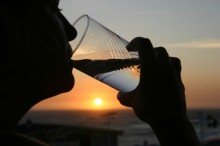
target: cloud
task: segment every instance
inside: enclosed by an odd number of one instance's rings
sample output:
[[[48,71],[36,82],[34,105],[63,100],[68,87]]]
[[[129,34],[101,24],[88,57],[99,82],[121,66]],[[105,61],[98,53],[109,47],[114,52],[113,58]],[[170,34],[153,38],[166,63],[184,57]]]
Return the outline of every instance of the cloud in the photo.
[[[220,49],[220,40],[213,39],[209,39],[207,40],[191,41],[190,42],[180,43],[167,44],[166,47],[173,48],[191,48],[206,49]]]

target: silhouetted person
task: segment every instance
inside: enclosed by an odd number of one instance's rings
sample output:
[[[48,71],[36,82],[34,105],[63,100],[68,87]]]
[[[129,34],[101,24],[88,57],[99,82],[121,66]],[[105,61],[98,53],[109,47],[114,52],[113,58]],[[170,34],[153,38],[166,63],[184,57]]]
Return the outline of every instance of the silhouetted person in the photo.
[[[59,0],[1,0],[0,3],[0,85],[0,114],[1,118],[0,123],[0,143],[4,142],[8,145],[47,145],[31,138],[15,132],[15,128],[22,117],[32,106],[45,99],[61,93],[70,91],[74,85],[74,78],[72,74],[73,62],[71,59],[71,49],[68,42],[74,39],[77,34],[76,30],[72,27],[58,9]],[[118,100],[124,105],[132,107],[137,116],[142,120],[150,124],[157,136],[162,146],[199,146],[198,139],[192,126],[188,119],[186,112],[184,89],[180,75],[181,67],[179,59],[170,57],[163,47],[153,48],[150,40],[143,38],[136,38],[129,44],[134,48],[138,48],[141,61],[141,76],[140,83],[136,90],[129,93],[118,93]]]

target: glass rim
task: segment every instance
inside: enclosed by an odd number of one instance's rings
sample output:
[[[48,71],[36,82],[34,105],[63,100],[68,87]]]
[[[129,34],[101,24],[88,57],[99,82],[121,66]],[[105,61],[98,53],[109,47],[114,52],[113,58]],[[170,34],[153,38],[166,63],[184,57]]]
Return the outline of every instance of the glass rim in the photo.
[[[82,18],[86,17],[87,18],[87,22],[86,27],[80,39],[75,47],[76,48],[72,48],[72,54],[74,54],[74,53],[78,48],[82,42],[87,32],[89,26],[90,18],[87,14],[85,14],[81,16],[77,19],[75,21],[72,25],[74,27],[75,24],[79,22]]]

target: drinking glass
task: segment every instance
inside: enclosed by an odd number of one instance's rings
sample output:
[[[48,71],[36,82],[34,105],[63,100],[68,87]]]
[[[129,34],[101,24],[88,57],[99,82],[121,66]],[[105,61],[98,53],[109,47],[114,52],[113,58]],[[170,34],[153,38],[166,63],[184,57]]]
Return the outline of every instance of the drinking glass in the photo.
[[[73,24],[77,31],[77,36],[74,40],[70,42],[72,49],[73,54],[71,59],[74,60],[74,67],[80,71],[94,78],[123,93],[128,92],[134,90],[137,86],[139,82],[140,76],[140,62],[137,50],[134,48],[127,48],[128,42],[127,41],[115,33],[98,22],[87,15],[83,15],[77,19]]]

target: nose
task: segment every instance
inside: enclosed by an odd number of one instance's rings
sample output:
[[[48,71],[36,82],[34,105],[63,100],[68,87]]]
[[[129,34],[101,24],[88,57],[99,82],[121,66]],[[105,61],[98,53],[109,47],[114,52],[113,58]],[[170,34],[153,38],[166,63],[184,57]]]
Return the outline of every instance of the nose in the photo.
[[[71,41],[75,39],[77,35],[77,31],[69,22],[62,14],[61,12],[59,15],[59,16],[62,23],[67,37],[67,41]]]
[[[75,28],[71,25],[70,24],[68,21],[68,27],[66,27],[65,32],[66,30],[67,40],[70,41],[71,41],[75,39],[77,35],[77,32]]]

